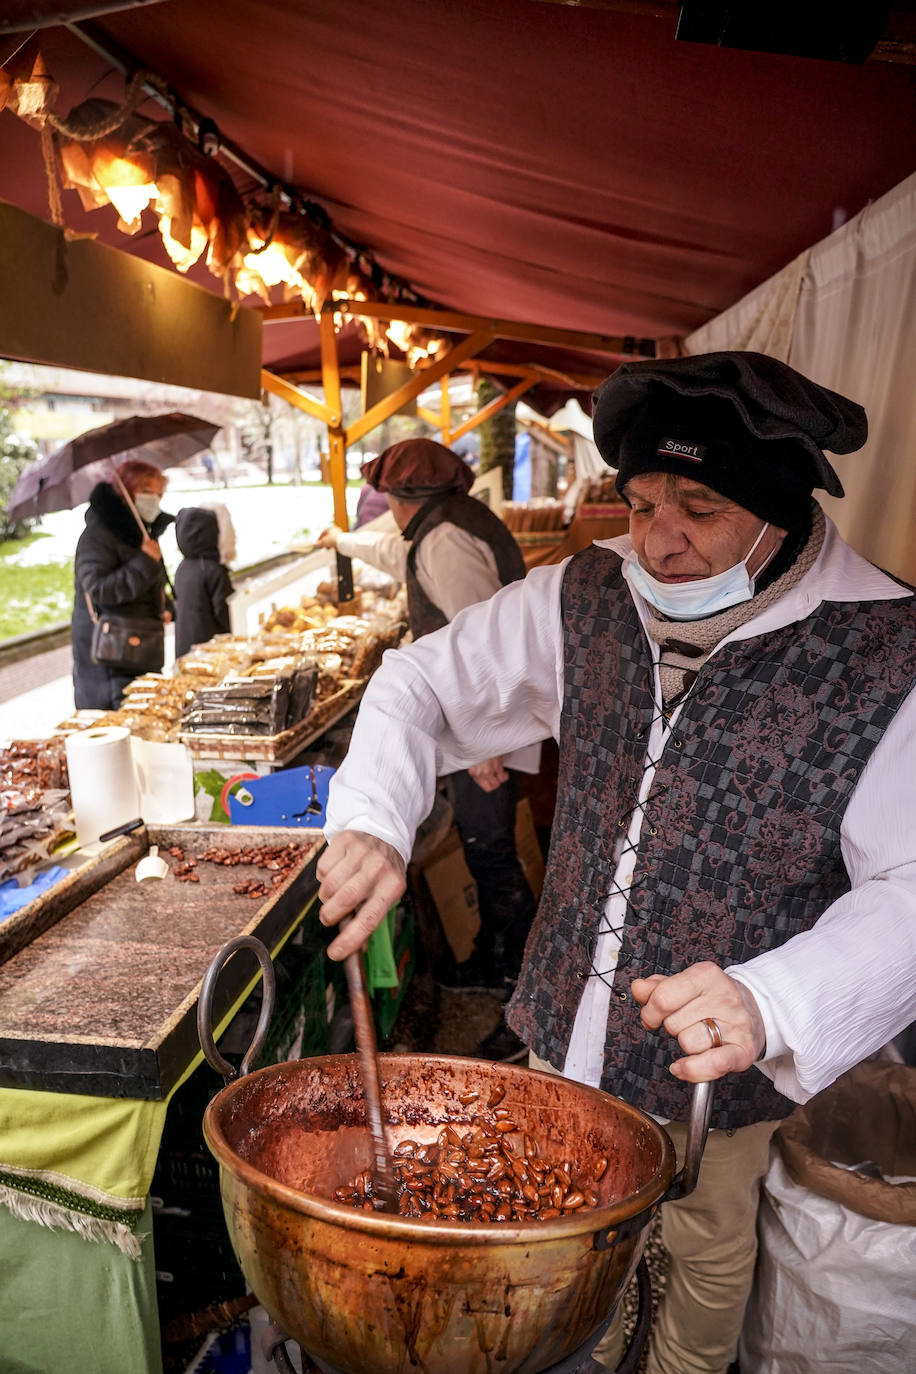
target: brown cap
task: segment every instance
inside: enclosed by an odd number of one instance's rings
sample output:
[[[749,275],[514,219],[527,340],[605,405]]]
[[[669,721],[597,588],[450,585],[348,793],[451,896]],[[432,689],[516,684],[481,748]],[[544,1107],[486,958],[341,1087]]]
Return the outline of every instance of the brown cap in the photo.
[[[467,493],[474,480],[473,471],[460,457],[438,442],[425,438],[415,438],[398,442],[388,448],[376,458],[364,464],[361,470],[364,478],[375,490],[408,500],[424,500],[431,496],[452,491]]]

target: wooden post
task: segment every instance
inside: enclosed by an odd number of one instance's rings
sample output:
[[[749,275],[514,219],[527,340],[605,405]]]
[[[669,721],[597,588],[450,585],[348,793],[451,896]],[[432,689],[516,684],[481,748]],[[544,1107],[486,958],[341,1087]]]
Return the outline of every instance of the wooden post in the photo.
[[[333,498],[334,522],[344,531],[348,530],[349,522],[346,504],[346,440],[343,422],[337,341],[332,311],[324,310],[320,317],[320,333],[322,377],[326,405],[331,413],[328,418],[329,472]],[[352,560],[337,553],[338,605],[353,600]]]
[[[450,374],[446,374],[441,381],[441,443],[448,448],[451,442],[450,391],[449,393]]]

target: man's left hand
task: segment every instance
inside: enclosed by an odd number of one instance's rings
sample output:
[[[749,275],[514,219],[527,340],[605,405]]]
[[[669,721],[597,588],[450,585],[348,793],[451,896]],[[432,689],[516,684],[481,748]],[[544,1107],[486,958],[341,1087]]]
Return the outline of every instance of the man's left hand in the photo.
[[[501,757],[494,757],[468,769],[469,776],[486,792],[492,792],[509,780],[509,775],[505,768]]]
[[[655,1030],[662,1026],[677,1040],[686,1057],[675,1061],[670,1070],[674,1076],[686,1082],[710,1081],[732,1072],[745,1070],[765,1054],[765,1030],[757,1003],[748,989],[711,962],[702,962],[672,976],[654,975],[648,978],[633,980],[631,994],[642,1006],[641,1020],[648,1029]],[[713,1034],[703,1021],[708,1018],[717,1023],[722,1040],[721,1046],[713,1047]]]

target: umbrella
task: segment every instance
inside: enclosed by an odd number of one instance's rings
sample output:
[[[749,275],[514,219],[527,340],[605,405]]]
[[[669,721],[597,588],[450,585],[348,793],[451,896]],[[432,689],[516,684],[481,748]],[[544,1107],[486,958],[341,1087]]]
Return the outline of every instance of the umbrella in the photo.
[[[162,469],[182,464],[209,445],[220,426],[180,412],[130,417],[86,432],[46,457],[31,463],[21,474],[11,495],[7,510],[9,521],[32,518],[55,511],[69,509],[86,502],[96,483],[116,477],[116,470],[110,460],[117,456],[124,460],[135,457]]]

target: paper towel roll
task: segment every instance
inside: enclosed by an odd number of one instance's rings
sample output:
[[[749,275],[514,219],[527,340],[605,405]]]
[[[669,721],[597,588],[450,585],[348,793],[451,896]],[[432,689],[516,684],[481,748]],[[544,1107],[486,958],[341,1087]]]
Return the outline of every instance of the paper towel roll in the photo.
[[[139,815],[138,797],[131,752],[130,733],[125,727],[92,727],[70,734],[65,741],[73,810],[78,840],[82,847],[98,842],[99,835]]]

